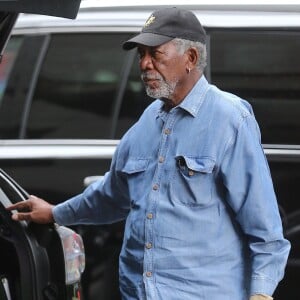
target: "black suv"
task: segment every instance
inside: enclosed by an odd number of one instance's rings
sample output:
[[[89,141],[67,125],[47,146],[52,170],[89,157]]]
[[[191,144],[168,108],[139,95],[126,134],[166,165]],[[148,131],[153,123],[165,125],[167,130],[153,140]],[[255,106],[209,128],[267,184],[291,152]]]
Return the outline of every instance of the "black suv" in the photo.
[[[108,170],[115,147],[123,134],[137,119],[144,109],[152,101],[145,94],[139,74],[136,51],[123,52],[121,48],[122,42],[138,32],[151,12],[157,9],[159,5],[131,6],[125,3],[115,6],[89,5],[90,1],[84,0],[76,20],[28,15],[21,15],[17,22],[0,66],[0,166],[22,185],[30,193],[57,203],[81,192],[84,186],[101,176]],[[239,95],[251,103],[261,128],[263,146],[268,159],[281,211],[286,236],[292,241],[292,250],[285,278],[277,289],[275,298],[279,300],[295,300],[299,298],[297,291],[297,278],[300,273],[299,249],[298,242],[300,218],[300,187],[300,10],[299,6],[199,5],[183,7],[193,10],[207,31],[209,60],[205,75],[210,82],[225,90]],[[117,260],[122,239],[123,223],[110,226],[89,227],[85,226],[74,228],[81,233],[85,241],[87,256],[87,267],[83,279],[85,298],[91,300],[118,300]]]

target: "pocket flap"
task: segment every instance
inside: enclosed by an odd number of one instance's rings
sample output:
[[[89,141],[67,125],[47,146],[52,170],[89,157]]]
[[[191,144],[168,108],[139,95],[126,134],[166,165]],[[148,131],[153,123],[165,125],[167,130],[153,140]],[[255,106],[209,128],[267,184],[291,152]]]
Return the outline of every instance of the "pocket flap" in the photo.
[[[137,158],[129,158],[126,162],[122,170],[124,172],[128,174],[131,174],[144,171],[147,169],[149,161],[149,159]]]
[[[179,158],[183,158],[185,162],[187,167],[192,170],[197,172],[206,173],[212,173],[213,170],[215,165],[215,161],[211,158],[207,157],[193,157],[183,156],[179,156]]]

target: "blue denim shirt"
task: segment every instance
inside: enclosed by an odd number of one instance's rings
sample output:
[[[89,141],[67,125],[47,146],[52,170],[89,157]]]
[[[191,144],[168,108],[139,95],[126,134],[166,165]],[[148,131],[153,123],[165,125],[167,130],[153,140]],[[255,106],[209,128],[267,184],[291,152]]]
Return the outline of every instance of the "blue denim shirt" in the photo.
[[[102,180],[90,186],[81,194],[55,207],[53,211],[56,222],[66,225],[82,223],[101,224],[126,219],[124,241],[120,256],[120,287],[123,299],[172,300],[247,300],[251,294],[260,293],[271,295],[282,277],[290,247],[289,242],[283,238],[281,222],[268,166],[260,141],[260,132],[249,104],[236,96],[219,90],[202,77],[180,105],[165,113],[161,100],[154,101],[145,111],[138,122],[128,131],[121,141],[112,160],[111,169]]]

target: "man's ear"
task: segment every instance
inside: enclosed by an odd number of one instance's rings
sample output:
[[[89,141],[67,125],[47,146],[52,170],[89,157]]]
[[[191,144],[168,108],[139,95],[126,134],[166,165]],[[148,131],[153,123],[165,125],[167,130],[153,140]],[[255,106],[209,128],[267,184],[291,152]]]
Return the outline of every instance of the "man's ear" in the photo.
[[[192,47],[188,49],[187,52],[189,67],[191,69],[192,69],[196,66],[199,59],[199,54],[198,50],[194,47]]]

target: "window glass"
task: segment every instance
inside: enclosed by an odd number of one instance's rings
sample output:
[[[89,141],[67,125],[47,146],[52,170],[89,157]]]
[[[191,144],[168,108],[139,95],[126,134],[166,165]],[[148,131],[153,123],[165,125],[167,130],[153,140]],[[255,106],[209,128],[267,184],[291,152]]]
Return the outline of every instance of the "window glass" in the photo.
[[[93,138],[109,138],[114,101],[119,83],[122,66],[126,52],[122,50],[121,43],[130,36],[124,33],[120,34],[79,33],[81,34],[58,34],[52,36],[49,48],[38,80],[28,121],[27,138],[80,138],[84,139]]]
[[[13,66],[19,50],[22,42],[22,37],[21,37],[13,36],[15,37],[11,37],[5,49],[0,65],[0,105],[2,101],[2,100],[9,77],[11,71]]]
[[[216,84],[219,88],[232,92],[248,100],[252,105],[261,129],[263,143],[284,144],[300,144],[300,120],[299,116],[300,110],[300,35],[295,32],[259,32],[239,31],[233,32],[231,31],[211,32],[211,75],[212,83]]]
[[[136,122],[145,109],[153,100],[153,98],[151,98],[146,94],[143,83],[140,76],[140,72],[138,60],[137,55],[132,67],[128,80],[126,90],[124,94],[124,98],[122,104],[117,125],[116,138],[121,138],[124,133]]]

